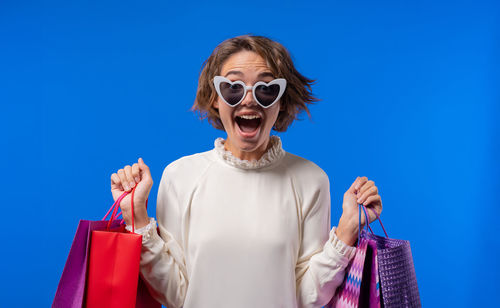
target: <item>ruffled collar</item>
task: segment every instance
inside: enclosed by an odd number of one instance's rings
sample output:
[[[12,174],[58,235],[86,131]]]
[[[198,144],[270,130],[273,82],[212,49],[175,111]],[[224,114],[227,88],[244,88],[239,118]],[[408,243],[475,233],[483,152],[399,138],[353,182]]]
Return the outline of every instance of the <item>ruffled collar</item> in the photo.
[[[265,167],[270,165],[275,162],[279,160],[285,155],[285,151],[283,150],[281,140],[279,136],[273,135],[269,137],[272,145],[262,157],[258,160],[243,160],[234,156],[230,151],[224,149],[224,144],[225,140],[220,137],[215,140],[214,144],[216,153],[223,161],[232,166],[243,169],[257,169]]]

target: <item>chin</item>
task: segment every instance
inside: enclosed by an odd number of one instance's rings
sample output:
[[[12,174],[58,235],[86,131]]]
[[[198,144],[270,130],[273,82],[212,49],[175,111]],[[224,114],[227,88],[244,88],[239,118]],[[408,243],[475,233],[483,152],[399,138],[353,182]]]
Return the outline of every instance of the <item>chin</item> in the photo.
[[[262,132],[260,132],[259,135],[255,136],[255,138],[242,138],[237,132],[236,134],[232,136],[231,141],[233,145],[234,146],[240,149],[241,151],[250,153],[256,151],[265,144],[266,140],[266,138],[269,138],[269,135],[265,136],[261,135]]]
[[[243,151],[248,152],[252,152],[258,149],[258,148],[261,144],[260,140],[254,140],[256,141],[250,140],[243,140],[237,139],[237,146]]]

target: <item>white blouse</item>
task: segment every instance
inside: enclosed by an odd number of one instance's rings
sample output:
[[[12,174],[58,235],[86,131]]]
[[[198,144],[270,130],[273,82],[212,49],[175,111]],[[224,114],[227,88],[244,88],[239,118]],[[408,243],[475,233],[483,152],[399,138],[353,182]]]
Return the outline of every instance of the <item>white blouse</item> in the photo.
[[[354,255],[355,249],[339,240],[334,233],[335,228],[330,229],[330,194],[328,177],[322,169],[312,162],[284,151],[279,136],[271,136],[272,147],[257,161],[240,160],[224,149],[224,141],[221,137],[216,139],[212,150],[180,158],[167,166],[164,171],[160,182],[157,201],[157,216],[160,235],[156,234],[156,222],[151,217],[151,224],[136,231],[144,235],[141,258],[141,273],[153,296],[169,308],[226,307],[320,307],[329,302],[335,290],[344,278],[345,268]]]

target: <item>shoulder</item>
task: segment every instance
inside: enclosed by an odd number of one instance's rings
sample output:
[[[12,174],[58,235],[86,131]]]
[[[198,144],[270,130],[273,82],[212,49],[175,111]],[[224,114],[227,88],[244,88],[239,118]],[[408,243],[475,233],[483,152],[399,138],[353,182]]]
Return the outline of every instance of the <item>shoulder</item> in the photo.
[[[305,158],[287,152],[284,158],[284,164],[291,179],[293,189],[296,194],[301,207],[301,212],[304,217],[316,209],[322,208],[326,212],[330,206],[329,200],[330,196],[330,182],[327,173],[315,163]]]
[[[172,173],[187,172],[191,170],[198,170],[200,167],[208,165],[213,160],[210,154],[211,154],[212,150],[207,151],[190,155],[184,156],[170,163],[165,167],[164,172]]]
[[[286,153],[283,159],[283,163],[286,168],[288,172],[294,179],[294,180],[302,185],[309,187],[312,186],[320,186],[329,185],[329,178],[326,172],[320,167],[315,163],[307,159],[291,153],[287,152]]]
[[[164,169],[162,175],[162,180],[167,180],[171,183],[175,178],[175,182],[182,182],[187,181],[193,183],[213,162],[212,150],[207,151],[190,155],[184,156],[168,164]]]

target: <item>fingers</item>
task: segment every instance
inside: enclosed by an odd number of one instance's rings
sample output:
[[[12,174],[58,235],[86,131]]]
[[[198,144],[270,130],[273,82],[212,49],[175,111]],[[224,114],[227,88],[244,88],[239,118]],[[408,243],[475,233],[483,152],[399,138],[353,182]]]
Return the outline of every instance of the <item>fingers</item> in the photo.
[[[375,186],[374,181],[370,180],[368,180],[362,185],[358,191],[358,197],[360,197],[364,192],[368,190],[374,186]]]
[[[379,217],[382,211],[382,206],[381,197],[379,194],[378,188],[375,184],[374,181],[370,180],[366,177],[357,177],[350,187],[344,195],[344,204],[346,201],[346,196],[349,204],[351,204],[356,198],[358,204],[362,204],[368,209],[367,213],[369,217],[369,223],[375,220],[378,214]],[[365,216],[361,214],[361,223],[365,225]],[[357,222],[357,218],[355,221]]]
[[[353,184],[351,186],[349,190],[350,191],[354,190],[356,194],[357,198],[357,203],[360,204],[367,205],[372,203],[377,205],[381,203],[381,199],[379,194],[378,196],[378,189],[375,185],[374,181],[370,180],[366,177],[357,177]]]
[[[122,187],[124,188],[124,191],[129,191],[130,189],[129,184],[128,186],[129,181],[127,179],[124,169],[121,169],[117,171],[117,173],[120,179]]]
[[[377,194],[378,195],[373,195],[368,197],[363,203],[365,206],[372,203],[376,203],[377,204],[381,202],[381,196]],[[378,208],[376,205],[375,210]],[[360,203],[362,202],[357,202]]]
[[[367,177],[360,177],[358,176],[352,184],[348,190],[348,192],[354,193],[358,192],[360,187],[366,182],[368,181]]]
[[[114,189],[124,190],[123,185],[122,187],[121,181],[117,173],[113,173],[111,176],[111,188]]]
[[[140,170],[139,165],[138,163],[134,163],[132,166],[132,176],[134,179],[134,180],[136,183],[140,182]]]
[[[356,191],[360,192],[359,191],[360,189],[368,180],[368,178],[366,177],[356,177],[358,178],[354,181],[357,182],[355,186]]]
[[[370,207],[366,207],[367,211],[370,221],[371,222],[377,219],[377,217],[380,217],[382,209],[381,210],[381,206],[379,207],[374,208]]]
[[[138,163],[134,163],[132,166],[128,165],[121,169],[111,175],[111,183],[112,189],[117,189],[125,191],[129,191],[133,188],[144,178],[151,178],[149,168],[140,157]]]
[[[132,167],[129,165],[128,165],[124,167],[124,168],[126,179],[127,182],[129,187],[132,188],[135,186],[135,182],[134,178],[132,174]]]
[[[378,189],[374,184],[368,185],[370,184],[366,184],[365,186],[369,185],[368,188],[365,189],[358,193],[358,198],[357,200],[358,204],[363,203],[366,201],[369,196],[377,195],[378,193]]]

